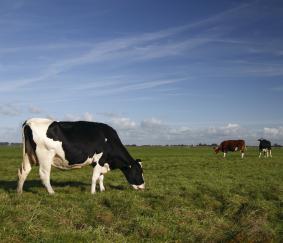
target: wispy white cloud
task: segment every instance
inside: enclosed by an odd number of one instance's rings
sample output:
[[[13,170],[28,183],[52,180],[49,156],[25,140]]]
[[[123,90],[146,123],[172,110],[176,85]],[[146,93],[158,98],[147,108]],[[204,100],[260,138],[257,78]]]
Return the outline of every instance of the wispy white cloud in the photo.
[[[63,118],[55,118],[52,116],[48,116],[52,119],[55,120],[72,121],[93,121],[91,122],[95,121],[93,114],[90,112],[86,112],[81,115],[77,114],[67,114],[63,116]]]
[[[20,142],[21,140],[21,128],[20,126],[16,127],[12,126],[0,126],[0,142]]]
[[[181,79],[175,78],[177,79],[171,79],[155,80],[143,82],[136,83],[123,85],[119,87],[115,87],[111,89],[103,90],[99,93],[99,95],[112,94],[122,93],[125,92],[142,90],[151,89],[157,87],[163,86],[165,85],[176,84],[176,83],[188,80],[187,78],[179,78]]]
[[[17,116],[21,114],[21,108],[14,104],[1,104],[0,107],[0,115],[7,116]]]
[[[85,50],[74,56],[60,59],[47,64],[39,73],[29,78],[11,80],[7,80],[5,85],[0,88],[1,92],[9,91],[49,79],[61,73],[79,66],[94,63],[102,63],[107,61],[120,60],[131,62],[136,61],[142,61],[178,55],[182,55],[185,49],[187,51],[213,41],[220,41],[234,43],[238,44],[239,41],[227,40],[219,38],[219,33],[215,34],[207,33],[207,28],[209,29],[212,25],[216,25],[224,19],[233,16],[237,16],[237,14],[244,9],[251,7],[251,4],[244,4],[227,10],[202,20],[192,23],[150,33],[144,33],[100,42],[90,43],[71,42],[63,43],[57,43],[42,45],[22,47],[8,47],[0,49],[0,53],[5,53],[31,50],[46,51],[53,49],[60,51],[65,49],[82,48]],[[198,37],[192,36],[184,40],[176,40],[177,35],[202,27]]]
[[[0,54],[9,54],[27,52],[39,52],[60,51],[67,49],[89,48],[93,47],[93,44],[88,42],[75,42],[70,41],[66,42],[62,43],[49,43],[38,45],[30,45],[32,46],[26,45],[22,46],[10,47],[3,47],[3,45],[0,49]]]
[[[28,111],[33,114],[41,114],[42,112],[43,111],[39,108],[33,105],[32,105],[28,107]]]
[[[105,112],[98,114],[104,117],[103,121],[111,126],[118,131],[118,132],[124,144],[136,144],[140,145],[145,144],[159,145],[174,144],[190,144],[207,143],[205,144],[219,143],[224,140],[231,139],[245,139],[248,145],[258,145],[257,139],[263,137],[270,139],[274,143],[283,143],[283,126],[271,127],[266,127],[262,129],[256,129],[253,127],[246,127],[236,123],[228,123],[225,125],[218,125],[212,126],[206,125],[199,127],[188,125],[170,124],[158,118],[154,117],[136,120],[124,115],[111,112]],[[89,111],[79,114],[66,114],[61,117],[55,117],[52,115],[44,116],[55,120],[74,121],[82,120],[89,121],[96,121],[95,115]],[[3,136],[2,141],[16,142],[20,141],[20,129],[15,129],[0,127],[0,132]]]
[[[283,92],[283,86],[278,86],[270,88],[271,91],[279,92]]]
[[[281,138],[282,140],[283,136],[283,127],[281,126],[277,127],[272,127],[274,128],[266,127],[264,129],[264,134],[266,137],[275,138]]]

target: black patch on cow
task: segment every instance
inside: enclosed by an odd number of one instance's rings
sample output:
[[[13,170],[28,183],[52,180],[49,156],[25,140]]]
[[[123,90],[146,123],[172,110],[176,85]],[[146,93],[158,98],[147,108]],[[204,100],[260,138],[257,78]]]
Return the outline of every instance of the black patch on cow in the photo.
[[[64,150],[66,159],[68,160],[70,165],[84,163],[89,157],[93,157],[94,153],[100,153],[104,150],[103,148],[105,142],[103,132],[98,125],[88,122],[78,121],[80,122],[53,122],[49,127],[47,131],[47,136],[55,141],[60,141]]]
[[[265,149],[271,150],[271,142],[265,139],[258,139],[259,143],[260,141],[259,147],[259,151],[263,151],[261,150]]]
[[[141,167],[131,156],[121,141],[116,131],[111,127],[106,124],[101,123],[81,121],[73,122],[54,122],[47,128],[47,137],[56,141],[62,142],[62,146],[67,160],[68,160],[70,165],[79,164],[84,162],[95,154],[103,153],[102,157],[100,158],[99,163],[102,167],[106,163],[108,163],[111,170],[118,168],[122,170],[126,177],[129,183],[137,185],[143,184],[142,173]]]

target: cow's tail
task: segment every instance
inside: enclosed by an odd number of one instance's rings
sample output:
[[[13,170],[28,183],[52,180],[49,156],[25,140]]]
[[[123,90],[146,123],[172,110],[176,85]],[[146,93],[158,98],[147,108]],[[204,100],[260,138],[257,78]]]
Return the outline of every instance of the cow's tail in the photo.
[[[25,138],[24,129],[26,125],[26,122],[28,121],[25,121],[22,126],[22,158],[24,158],[26,151],[25,146],[26,148],[25,142]]]
[[[36,163],[36,159],[34,142],[32,138],[32,131],[29,125],[25,122],[22,127],[22,136],[23,150],[22,155],[23,153],[22,163],[19,169],[18,170],[18,179],[19,177],[18,183],[17,192],[20,193],[22,192],[24,181],[25,183],[26,178],[31,170],[31,165]]]

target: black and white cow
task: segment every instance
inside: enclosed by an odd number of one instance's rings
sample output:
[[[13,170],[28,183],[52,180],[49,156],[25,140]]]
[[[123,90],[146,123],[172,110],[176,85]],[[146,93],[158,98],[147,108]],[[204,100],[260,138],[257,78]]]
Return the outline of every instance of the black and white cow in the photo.
[[[67,169],[80,168],[86,165],[93,165],[93,170],[91,192],[93,195],[96,191],[96,184],[99,180],[100,192],[105,190],[103,183],[104,174],[113,169],[120,169],[134,189],[144,189],[145,185],[143,176],[143,172],[140,161],[133,159],[124,146],[115,130],[106,124],[100,123],[82,121],[72,122],[59,122],[48,119],[38,118],[33,118],[24,122],[23,129],[23,159],[22,164],[18,171],[18,185],[17,192],[22,193],[23,185],[31,169],[32,164],[39,164],[39,173],[42,183],[50,194],[54,193],[50,183],[50,174],[52,165],[60,169]]]
[[[259,159],[261,156],[262,152],[264,153],[264,157],[270,157],[268,156],[272,157],[271,150],[271,142],[265,139],[258,139],[259,143],[260,141],[259,146]]]

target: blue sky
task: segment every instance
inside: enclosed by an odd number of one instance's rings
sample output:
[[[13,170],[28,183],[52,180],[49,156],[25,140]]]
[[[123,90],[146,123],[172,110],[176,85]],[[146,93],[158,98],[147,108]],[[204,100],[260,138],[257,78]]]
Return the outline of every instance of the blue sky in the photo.
[[[23,121],[31,117],[48,117],[58,120],[86,120],[104,122],[113,126],[119,133],[124,143],[147,144],[174,144],[217,143],[225,139],[242,138],[247,140],[248,144],[257,144],[257,138],[264,137],[271,139],[273,143],[283,143],[283,17],[283,2],[279,0],[261,1],[244,1],[228,0],[222,1],[112,0],[99,1],[93,0],[64,0],[58,1],[48,0],[0,0],[0,131],[1,141],[17,142],[21,140],[20,128]]]

